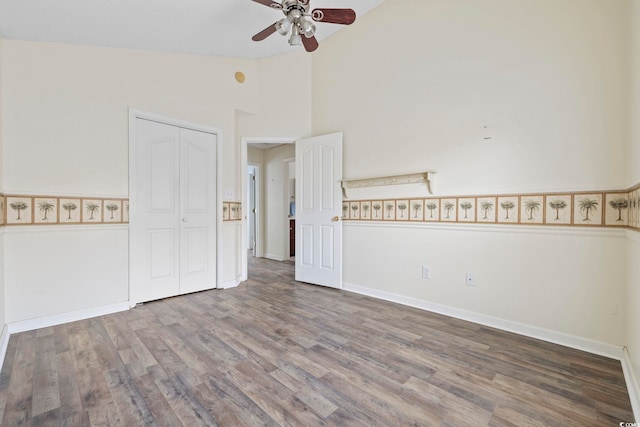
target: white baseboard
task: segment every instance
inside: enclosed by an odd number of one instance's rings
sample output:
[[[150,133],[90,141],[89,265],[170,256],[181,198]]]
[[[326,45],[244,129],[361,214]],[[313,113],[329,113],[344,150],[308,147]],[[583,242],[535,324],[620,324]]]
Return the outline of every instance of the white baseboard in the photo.
[[[2,367],[5,359],[6,353],[8,347],[9,339],[10,334],[7,326],[5,325],[4,324],[0,338],[0,372],[2,369]]]
[[[270,254],[265,254],[264,257],[265,258],[272,260],[279,261],[281,262],[284,261],[284,258],[281,256]]]
[[[59,325],[65,323],[81,320],[108,314],[129,310],[129,302],[125,301],[119,303],[71,312],[59,314],[43,317],[8,323],[7,327],[9,334],[13,334],[32,330],[47,327]]]
[[[351,284],[344,283],[344,290],[368,296],[417,308],[436,313],[518,334],[584,351],[618,360],[622,360],[623,352],[622,347],[593,340],[541,328],[512,321],[430,302],[414,298]]]
[[[238,278],[233,280],[222,282],[218,289],[228,289],[236,287],[242,282],[242,278]]]
[[[623,350],[622,367],[634,415],[635,421],[640,423],[640,389],[637,377],[632,364],[628,350],[625,346]]]

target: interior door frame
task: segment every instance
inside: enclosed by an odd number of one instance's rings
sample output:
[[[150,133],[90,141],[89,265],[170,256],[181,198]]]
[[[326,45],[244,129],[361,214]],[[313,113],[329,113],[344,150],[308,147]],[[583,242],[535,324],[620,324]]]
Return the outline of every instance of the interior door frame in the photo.
[[[241,144],[240,169],[242,196],[242,201],[248,200],[247,166],[248,168],[248,143],[255,143],[284,144],[294,144],[299,137],[241,137]],[[248,234],[248,219],[246,213],[246,209],[242,209],[243,215],[241,229],[242,240],[241,261],[241,274],[240,281],[246,281],[248,278],[248,248],[247,239],[243,237]],[[256,232],[258,234],[258,227],[262,233],[259,223]],[[262,165],[264,171],[266,166]],[[287,218],[282,220],[288,222]],[[260,191],[264,191],[261,187]],[[288,230],[288,226],[284,229]]]
[[[262,256],[262,252],[259,248],[260,241],[259,240],[259,233],[261,232],[260,221],[260,216],[263,214],[259,208],[261,201],[262,181],[261,183],[262,164],[254,163],[249,162],[247,168],[252,167],[254,168],[253,190],[254,196],[253,202],[255,211],[253,214],[254,225],[253,223],[254,231],[253,252],[254,256]],[[244,238],[247,239],[247,249],[251,244],[250,233],[249,233],[251,225],[251,205],[250,196],[247,199],[247,209],[242,211],[248,216],[247,221],[247,233]],[[248,189],[248,197],[250,193]]]
[[[129,137],[129,177],[128,181],[129,191],[129,213],[130,217],[136,215],[135,208],[135,203],[131,202],[137,199],[134,167],[135,163],[136,131],[136,119],[143,119],[178,127],[217,135],[216,136],[216,216],[215,222],[216,232],[216,288],[222,288],[221,279],[222,262],[221,251],[222,217],[222,185],[221,166],[223,137],[221,129],[195,123],[171,117],[132,108],[129,108],[129,121],[128,125]],[[129,254],[129,284],[128,289],[129,307],[136,305],[132,301],[131,296],[132,292],[131,245],[131,238],[129,238],[128,248]],[[131,226],[129,224],[129,235]]]

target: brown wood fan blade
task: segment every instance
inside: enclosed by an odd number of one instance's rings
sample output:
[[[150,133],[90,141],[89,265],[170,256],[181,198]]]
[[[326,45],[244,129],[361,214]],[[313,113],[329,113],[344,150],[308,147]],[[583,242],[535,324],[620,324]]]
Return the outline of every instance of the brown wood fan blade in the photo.
[[[252,39],[254,41],[261,41],[265,39],[276,31],[276,22],[253,36]]]
[[[280,3],[270,0],[253,0],[253,1],[278,10],[282,9],[282,5]]]
[[[313,36],[309,38],[305,37],[307,36],[302,35],[301,38],[302,38],[302,42],[306,51],[308,52],[312,52],[316,50],[317,49],[319,45],[317,39]]]
[[[314,9],[312,12],[312,18],[314,21],[348,25],[352,24],[356,19],[356,12],[352,9],[340,9],[324,8],[322,9]]]

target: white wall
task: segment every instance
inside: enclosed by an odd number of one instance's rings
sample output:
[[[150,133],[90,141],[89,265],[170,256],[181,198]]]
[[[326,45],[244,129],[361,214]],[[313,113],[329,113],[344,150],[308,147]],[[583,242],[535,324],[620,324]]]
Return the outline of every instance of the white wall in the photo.
[[[450,308],[483,315],[618,346],[624,345],[623,318],[623,295],[625,271],[625,231],[590,232],[583,229],[559,231],[552,228],[535,229],[526,227],[480,226],[368,225],[347,223],[345,227],[344,282],[348,285],[362,286],[386,293],[402,295]],[[468,271],[475,276],[476,287],[466,286],[465,275]],[[432,279],[422,279],[422,264],[431,267]]]
[[[0,193],[2,192],[4,171],[3,164],[3,135],[4,131],[3,120],[3,95],[2,97],[3,89],[3,39],[0,37]],[[0,226],[0,331],[6,322],[5,309],[5,291],[4,246],[4,230]]]
[[[10,106],[4,110],[5,140],[5,189],[15,192],[49,192],[116,195],[127,195],[128,188],[128,107],[135,108],[222,129],[224,140],[222,165],[233,165],[235,160],[234,141],[235,107],[251,111],[256,101],[256,79],[249,78],[243,86],[234,81],[234,71],[243,70],[249,77],[256,74],[256,61],[140,51],[5,40],[4,53],[5,105]],[[223,174],[223,189],[236,186],[232,176]]]
[[[640,383],[640,253],[640,232],[629,232],[627,260],[627,286],[625,298],[627,305],[626,334],[626,343],[635,375],[636,399],[635,405],[636,417],[640,417],[640,389],[637,388]],[[636,184],[640,182],[640,1],[632,0],[630,4],[630,38],[631,42],[630,51],[630,129],[628,164],[629,176],[629,184]]]
[[[232,165],[237,163],[234,140],[235,108],[251,110],[256,103],[256,79],[248,78],[244,86],[235,81],[234,73],[240,69],[250,76],[256,75],[256,61],[224,58],[5,40],[3,48],[4,112],[4,189],[7,193],[100,196],[128,196],[128,111],[130,107],[223,129],[222,190],[236,188]],[[58,231],[52,233],[36,227],[37,232],[11,232],[5,238],[6,268],[7,323],[111,303],[114,298],[128,299],[128,281],[126,273],[128,264],[126,232]],[[39,249],[29,256],[27,245],[51,248],[57,240],[63,240],[69,235],[63,251],[55,254]],[[92,265],[96,281],[91,285],[87,284],[88,274],[75,274],[74,265],[82,271],[84,265]],[[237,274],[235,250],[233,258],[222,265],[223,276]],[[235,246],[235,235],[223,232],[223,245]],[[65,261],[53,270],[45,268],[63,254]],[[106,285],[105,278],[110,278],[107,293],[95,291],[92,286]],[[89,242],[100,250],[97,259],[88,248]],[[49,292],[41,292],[45,285]]]
[[[3,228],[0,228],[0,332],[6,323],[6,306],[5,283],[5,267],[4,234],[5,232]]]
[[[630,86],[629,90],[630,98],[630,127],[629,152],[627,158],[629,175],[628,184],[631,183],[635,184],[640,183],[640,84],[640,2],[636,0],[630,0],[630,9],[629,13],[630,21],[630,53],[629,57],[630,65]]]
[[[3,188],[4,173],[3,158],[3,136],[4,132],[3,119],[3,40],[0,36],[0,193]]]
[[[354,25],[328,39],[313,57],[313,134],[344,131],[344,177],[350,179],[435,169],[437,173],[437,196],[627,188],[625,169],[628,129],[626,2],[605,2],[598,0],[488,0],[480,3],[474,0],[397,0],[385,3],[362,18]],[[620,233],[603,230],[511,229],[500,226],[477,227],[483,231],[425,226],[409,230],[381,225],[366,227],[346,224],[344,237],[345,281],[353,285],[386,291],[467,311],[613,345],[624,345],[624,314],[620,305],[625,274],[624,243]],[[422,263],[429,264],[437,277],[425,283],[419,277]],[[478,284],[474,289],[463,286],[465,272],[477,273]]]
[[[288,164],[284,162],[284,159],[295,157],[295,144],[286,144],[278,147],[269,149],[264,151],[265,173],[265,221],[265,257],[278,260],[284,260],[289,258],[286,244],[288,229],[287,225],[288,207],[286,200],[286,192],[288,181]]]
[[[263,58],[257,62],[257,69],[258,103],[254,115],[244,117],[240,127],[241,137],[300,137],[309,136],[311,129],[311,76],[312,56],[303,51]]]
[[[313,134],[344,130],[345,179],[437,169],[439,191],[443,194],[472,194],[480,192],[534,191],[564,189],[625,188],[624,152],[627,133],[626,68],[626,3],[595,0],[522,0],[491,0],[480,3],[474,0],[394,0],[383,4],[325,42],[313,57]]]
[[[102,196],[126,197],[128,193],[128,108],[133,108],[222,129],[222,194],[232,192],[238,202],[242,195],[239,140],[243,122],[238,119],[239,112],[251,118],[251,132],[266,136],[275,129],[294,134],[308,133],[310,128],[310,58],[300,55],[269,58],[264,61],[46,43],[4,40],[0,56],[4,91],[2,95],[4,191],[13,194]],[[126,234],[110,229],[106,232],[54,230],[37,227],[12,230],[5,237],[6,270],[5,276],[7,323],[110,304],[115,299],[128,300],[128,279],[121,273],[127,269]],[[227,286],[240,278],[241,224],[225,224],[222,231],[223,258],[221,268],[223,285]],[[290,117],[272,109],[272,94],[298,92],[304,99]],[[87,275],[83,265],[92,265],[95,276],[110,279],[108,290],[88,292]],[[54,253],[40,248],[27,257],[27,245],[51,249],[69,233],[63,252]],[[247,80],[242,85],[233,78],[236,71],[243,71]],[[98,258],[87,248],[88,242],[100,248]],[[64,259],[52,269],[47,267],[64,255]],[[104,285],[103,279],[97,279],[94,286]],[[293,77],[282,78],[287,71],[293,72]],[[74,274],[76,264],[82,273]]]
[[[640,233],[636,232],[628,232],[627,245],[627,285],[624,297],[627,305],[626,310],[626,330],[625,343],[627,347],[629,355],[634,378],[627,381],[627,385],[630,391],[635,391],[635,395],[634,408],[637,421],[640,421],[640,261]]]
[[[70,229],[58,227],[44,229],[36,227],[16,227],[7,229],[5,233],[5,262],[7,314],[7,323],[16,322],[113,305],[128,301],[128,232],[126,226],[90,226]]]

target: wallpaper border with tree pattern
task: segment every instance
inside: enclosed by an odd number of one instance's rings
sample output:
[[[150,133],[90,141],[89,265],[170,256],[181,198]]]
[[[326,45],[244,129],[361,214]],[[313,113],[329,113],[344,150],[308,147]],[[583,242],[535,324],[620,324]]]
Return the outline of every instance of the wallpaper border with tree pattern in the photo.
[[[44,196],[0,194],[0,226],[51,225],[106,224],[121,224],[129,222],[129,200],[125,198],[109,198],[66,196]]]
[[[129,198],[112,198],[65,196],[44,196],[0,194],[0,226],[49,225],[108,224],[125,224],[129,222]],[[241,202],[223,202],[223,221],[241,221]]]
[[[242,217],[241,212],[242,214],[241,203],[239,202],[223,202],[223,221],[227,222],[228,221],[241,221]]]
[[[416,222],[424,222],[529,225],[624,228],[640,231],[640,184],[626,190],[567,192],[557,193],[497,194],[490,195],[425,197],[394,199],[345,200],[342,207],[343,219],[347,221]]]
[[[640,184],[626,190],[569,192],[557,193],[497,194],[492,195],[458,196],[369,200],[344,200],[343,205],[343,220],[352,221],[478,223],[503,224],[627,228],[640,232]],[[128,224],[129,200],[125,198],[107,198],[64,196],[40,196],[0,194],[0,226],[82,224]],[[222,207],[223,221],[242,221],[242,203],[234,201],[224,201]]]

